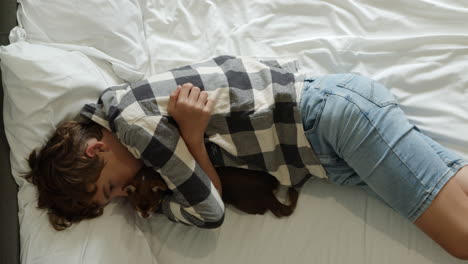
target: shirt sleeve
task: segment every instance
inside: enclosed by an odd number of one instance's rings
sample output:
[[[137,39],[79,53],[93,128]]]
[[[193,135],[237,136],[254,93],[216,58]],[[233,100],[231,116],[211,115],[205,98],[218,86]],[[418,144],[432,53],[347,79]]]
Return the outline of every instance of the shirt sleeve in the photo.
[[[189,225],[194,225],[203,228],[215,228],[220,226],[224,219],[224,204],[219,194],[209,178],[197,163],[189,151],[184,141],[180,136],[176,123],[170,116],[145,116],[134,122],[127,130],[120,140],[137,158],[141,158],[147,166],[151,166],[161,174],[172,194],[165,197],[162,202],[162,211],[170,220],[183,223]]]

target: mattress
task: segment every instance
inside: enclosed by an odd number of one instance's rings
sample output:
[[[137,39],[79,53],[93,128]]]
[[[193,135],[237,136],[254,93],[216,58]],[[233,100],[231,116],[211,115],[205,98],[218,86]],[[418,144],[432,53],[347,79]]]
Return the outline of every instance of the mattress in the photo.
[[[18,0],[18,26],[10,32],[10,45],[0,47],[0,55],[5,95],[3,112],[7,137],[11,150],[12,173],[19,188],[18,198],[22,263],[287,263],[462,263],[447,253],[421,231],[386,205],[357,188],[333,185],[321,180],[310,180],[301,188],[297,209],[292,216],[278,219],[270,213],[263,215],[249,215],[227,205],[225,220],[221,228],[206,230],[171,222],[161,214],[148,220],[140,219],[123,199],[112,202],[101,217],[74,225],[65,231],[57,232],[49,225],[46,212],[37,208],[37,194],[34,186],[22,179],[21,174],[28,169],[25,159],[31,150],[43,144],[60,121],[74,118],[83,104],[95,101],[102,90],[118,83],[136,81],[156,73],[223,54],[268,57],[295,57],[300,61],[301,71],[317,74],[356,72],[385,84],[394,94],[410,121],[439,143],[468,159],[468,73],[468,34],[466,30],[467,4],[454,0],[382,1],[239,0],[235,1],[89,0],[83,1],[35,0]]]

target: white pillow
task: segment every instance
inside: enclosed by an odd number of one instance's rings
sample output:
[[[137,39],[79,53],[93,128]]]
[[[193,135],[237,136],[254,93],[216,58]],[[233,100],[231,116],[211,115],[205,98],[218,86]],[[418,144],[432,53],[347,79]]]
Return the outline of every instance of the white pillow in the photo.
[[[124,82],[115,76],[106,64],[97,60],[93,61],[86,56],[79,52],[70,52],[35,44],[20,41],[0,48],[0,56],[4,87],[4,107],[3,111],[6,135],[11,149],[11,159],[13,175],[19,186],[23,186],[24,180],[19,176],[18,172],[27,170],[28,166],[25,159],[33,149],[44,144],[59,122],[75,118],[83,104],[96,101],[101,91],[111,85]]]
[[[56,232],[49,223],[46,211],[37,209],[37,190],[35,186],[21,178],[19,172],[29,170],[26,158],[33,149],[44,144],[53,132],[59,122],[75,118],[82,106],[87,103],[96,101],[101,91],[109,86],[123,82],[113,72],[109,64],[98,60],[94,61],[79,52],[70,52],[59,49],[19,41],[8,46],[0,46],[0,60],[4,89],[4,107],[3,112],[7,139],[11,149],[11,162],[13,175],[20,188],[18,196],[22,263],[129,263],[132,258],[139,263],[151,263],[155,262],[148,244],[140,230],[136,227],[134,219],[135,215],[126,203],[119,201],[114,202],[104,209],[104,215],[92,220],[83,221],[64,231]]]
[[[127,81],[136,81],[142,78],[147,71],[149,58],[146,46],[143,22],[138,0],[97,0],[75,1],[51,0],[17,0],[20,4],[18,11],[18,23],[26,31],[27,42],[51,45],[64,49],[80,51],[87,55],[106,60],[111,63],[117,75]]]

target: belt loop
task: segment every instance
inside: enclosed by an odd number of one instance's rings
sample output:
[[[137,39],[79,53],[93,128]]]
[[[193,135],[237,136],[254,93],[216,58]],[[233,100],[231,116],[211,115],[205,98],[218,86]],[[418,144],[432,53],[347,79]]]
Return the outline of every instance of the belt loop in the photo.
[[[340,86],[344,86],[357,74],[352,72],[350,73],[346,73],[345,77],[336,85]]]
[[[318,81],[314,87],[316,89],[322,90],[321,89],[326,77],[326,75],[324,75],[320,77],[319,76]]]

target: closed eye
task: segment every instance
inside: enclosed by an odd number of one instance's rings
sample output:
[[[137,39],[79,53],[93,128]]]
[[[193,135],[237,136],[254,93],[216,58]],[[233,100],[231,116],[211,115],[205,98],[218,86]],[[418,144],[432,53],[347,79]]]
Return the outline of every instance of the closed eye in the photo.
[[[110,201],[113,188],[113,185],[109,182],[107,186],[108,186],[108,188],[104,188],[103,186],[103,190],[104,196],[106,200],[106,202],[101,205],[103,206],[107,205]]]

